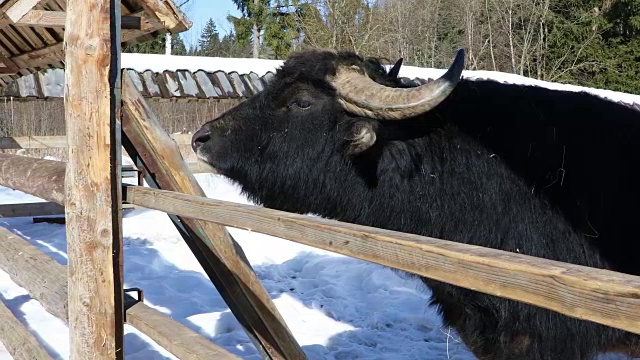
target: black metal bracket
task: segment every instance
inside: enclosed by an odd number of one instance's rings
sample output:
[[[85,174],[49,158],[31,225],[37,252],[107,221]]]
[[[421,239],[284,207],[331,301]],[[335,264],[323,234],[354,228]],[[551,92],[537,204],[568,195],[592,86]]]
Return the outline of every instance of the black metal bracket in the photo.
[[[140,288],[129,288],[127,289],[123,289],[124,297],[124,320],[126,323],[126,314],[128,310],[136,304],[144,301],[144,291]],[[138,296],[134,297],[128,293],[135,292]]]

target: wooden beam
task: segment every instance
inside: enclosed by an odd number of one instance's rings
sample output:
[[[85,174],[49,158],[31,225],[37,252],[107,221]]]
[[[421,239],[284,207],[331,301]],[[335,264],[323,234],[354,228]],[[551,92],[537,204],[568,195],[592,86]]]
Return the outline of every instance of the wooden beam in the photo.
[[[27,241],[0,226],[0,269],[8,273],[14,282],[27,290],[31,297],[40,302],[45,309],[68,324],[66,268],[36,248]],[[179,359],[190,360],[208,360],[212,359],[229,360],[235,360],[239,359],[187,327],[143,303],[139,302],[127,310],[127,322],[148,336],[162,347],[170,352]],[[125,295],[131,301],[135,301],[131,296]],[[41,358],[38,357],[32,357],[28,360]]]
[[[144,2],[144,6],[148,8],[153,12],[168,31],[172,33],[179,33],[188,30],[192,25],[191,21],[185,15],[178,6],[175,5],[173,1],[155,0],[148,0]]]
[[[10,75],[17,74],[19,70],[18,66],[9,58],[1,54],[0,55],[0,61],[4,67],[0,67],[0,74],[5,75]]]
[[[0,301],[0,327],[0,339],[14,360],[52,359],[52,358],[25,325],[18,320],[4,303]]]
[[[0,218],[32,217],[59,215],[65,215],[65,210],[63,206],[53,202],[38,202],[36,203],[0,204]],[[141,208],[131,204],[122,204],[122,210],[131,210],[137,209]]]
[[[64,42],[59,43],[14,56],[11,58],[20,69],[42,67],[61,61],[65,59]],[[158,30],[162,28],[162,25],[153,19],[143,19],[142,24],[142,30],[122,30],[121,42],[125,43]],[[144,13],[141,12],[140,12],[129,15],[132,16],[137,16]]]
[[[12,22],[17,23],[21,19],[32,9],[43,0],[19,0],[10,7],[10,8],[6,10],[5,14]]]
[[[64,42],[66,50],[65,93],[65,115],[68,156],[65,184],[66,194],[65,205],[68,263],[68,285],[70,344],[70,360],[99,359],[123,359],[123,323],[124,313],[122,279],[122,225],[120,177],[121,154],[119,121],[120,115],[120,0],[68,0]]]
[[[67,147],[67,141],[66,136],[27,136],[23,137],[0,137],[0,150],[17,149],[33,149],[56,148],[63,148]],[[190,145],[192,134],[172,134],[171,137],[178,145]]]
[[[239,360],[240,358],[217,346],[180,323],[173,320],[154,309],[139,302],[127,311],[127,323],[133,326],[160,344],[161,346],[181,360],[209,360],[213,359],[218,360]]]
[[[64,28],[66,20],[66,12],[62,11],[29,10],[19,21],[15,22],[15,26],[30,26],[55,27]],[[142,22],[140,16],[122,16],[121,21],[121,29],[138,30],[142,30]]]
[[[137,187],[127,187],[125,197],[127,202],[141,206],[199,220],[210,221],[237,228],[259,232],[383,265],[466,288],[535,305],[581,319],[588,320],[640,334],[640,277],[604,270],[575,265],[498,250],[398,232],[357,225],[252,206],[233,203],[173,192]]]
[[[37,203],[7,204],[0,205],[0,218],[32,217],[35,216],[47,216],[64,214],[64,207],[54,202],[41,202]]]
[[[64,203],[65,193],[64,178],[65,180],[65,165],[61,162],[15,155],[0,153],[0,185],[21,191],[38,197],[44,200],[55,202],[60,204]]]
[[[248,263],[240,246],[232,240],[224,227],[210,223],[181,218],[172,218],[197,259],[251,339],[264,357],[283,359],[306,359],[305,355],[290,332],[265,289]],[[161,188],[200,196],[204,196],[204,192],[180,155],[177,145],[162,128],[157,118],[135,86],[128,74],[123,73],[123,119],[122,124],[125,135],[125,150],[134,157],[137,150],[143,163],[157,185]]]

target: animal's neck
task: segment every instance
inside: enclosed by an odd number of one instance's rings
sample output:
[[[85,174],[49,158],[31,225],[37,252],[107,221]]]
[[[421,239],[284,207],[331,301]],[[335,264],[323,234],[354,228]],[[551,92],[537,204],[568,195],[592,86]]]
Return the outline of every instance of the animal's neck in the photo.
[[[425,138],[402,141],[393,141],[385,144],[380,154],[373,174],[360,172],[355,177],[353,173],[358,165],[347,168],[340,164],[334,169],[322,168],[321,172],[303,175],[295,181],[288,181],[289,188],[275,189],[263,197],[265,206],[298,213],[312,213],[337,220],[475,244],[542,257],[552,254],[559,260],[591,266],[604,267],[603,263],[583,237],[577,235],[549,204],[529,190],[522,180],[515,175],[498,159],[462,134],[449,131],[435,131]]]

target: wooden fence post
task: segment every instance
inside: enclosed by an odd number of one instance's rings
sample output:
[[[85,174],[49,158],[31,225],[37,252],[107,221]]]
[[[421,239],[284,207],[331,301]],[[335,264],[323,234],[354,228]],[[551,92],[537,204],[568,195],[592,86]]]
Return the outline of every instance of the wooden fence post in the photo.
[[[65,30],[65,115],[68,146],[68,158],[65,187],[66,191],[65,213],[67,221],[70,352],[70,360],[123,358],[123,321],[121,204],[119,111],[120,97],[120,0],[68,0]]]

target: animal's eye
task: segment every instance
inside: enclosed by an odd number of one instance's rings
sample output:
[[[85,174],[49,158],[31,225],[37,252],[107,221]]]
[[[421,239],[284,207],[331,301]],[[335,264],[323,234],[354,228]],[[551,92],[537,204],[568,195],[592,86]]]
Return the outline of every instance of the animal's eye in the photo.
[[[307,100],[302,99],[298,100],[297,100],[292,104],[299,108],[305,110],[303,109],[307,109],[311,107],[311,102]]]

